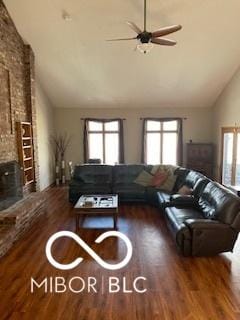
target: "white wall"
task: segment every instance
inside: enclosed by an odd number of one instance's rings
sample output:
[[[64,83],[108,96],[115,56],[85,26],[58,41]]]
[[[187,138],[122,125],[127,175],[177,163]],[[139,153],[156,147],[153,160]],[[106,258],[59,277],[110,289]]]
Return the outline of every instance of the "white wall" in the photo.
[[[220,177],[221,152],[221,127],[232,127],[236,125],[240,127],[240,68],[235,74],[232,79],[221,94],[218,99],[213,109],[214,137],[214,141],[216,145],[216,157],[215,170],[216,178],[219,179]]]
[[[120,108],[122,109],[111,108],[94,109],[88,108],[77,109],[75,108],[54,108],[54,114],[55,128],[57,133],[69,133],[72,137],[71,143],[66,156],[66,160],[68,161],[72,160],[74,164],[83,162],[83,121],[80,119],[86,117],[112,118],[116,117],[127,118],[124,123],[125,149],[125,159],[126,163],[139,163],[141,159],[141,147],[142,125],[141,117],[187,117],[183,124],[183,128],[184,142],[186,143],[191,139],[195,142],[212,142],[212,109],[208,108],[151,108],[153,109],[147,108],[142,109]]]
[[[54,123],[53,122],[53,109],[51,104],[41,87],[39,82],[36,80],[36,100],[37,122],[38,149],[39,164],[40,184],[40,190],[42,190],[49,186],[53,181],[52,155],[50,146],[49,141],[50,135],[54,132],[53,127]]]

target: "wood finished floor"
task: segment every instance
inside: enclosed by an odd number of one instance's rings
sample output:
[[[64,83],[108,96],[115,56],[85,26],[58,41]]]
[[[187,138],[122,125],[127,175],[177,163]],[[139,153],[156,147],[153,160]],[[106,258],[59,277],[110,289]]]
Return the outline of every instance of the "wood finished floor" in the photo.
[[[67,188],[52,188],[46,192],[48,210],[23,238],[17,242],[7,255],[0,260],[0,319],[34,319],[122,320],[171,320],[185,319],[190,320],[222,320],[240,319],[240,241],[236,246],[233,254],[229,253],[210,258],[184,258],[177,253],[175,245],[167,229],[163,218],[157,209],[146,206],[121,206],[118,224],[119,229],[131,239],[133,246],[133,257],[128,266],[118,271],[108,271],[103,269],[85,252],[73,241],[66,239],[60,239],[54,247],[54,256],[63,262],[70,262],[80,255],[85,259],[76,269],[69,271],[62,271],[54,269],[47,261],[45,254],[45,245],[49,237],[54,233],[61,230],[75,231],[75,219],[72,207],[67,202]],[[55,293],[44,293],[42,288],[31,295],[30,290],[30,278],[32,277],[39,281],[51,276],[62,276],[67,279],[77,275],[83,278],[94,276],[100,280],[109,276],[126,277],[129,285],[137,275],[147,277],[147,290],[145,294],[131,293],[123,293],[107,294],[106,287],[103,293],[84,293],[76,294],[69,292],[61,294]],[[125,245],[115,239],[107,239],[100,246],[93,242],[105,229],[81,230],[81,237],[104,259],[119,261],[125,256]],[[105,219],[93,219],[84,222],[90,226],[98,228],[99,226],[110,227],[113,220],[109,217]]]

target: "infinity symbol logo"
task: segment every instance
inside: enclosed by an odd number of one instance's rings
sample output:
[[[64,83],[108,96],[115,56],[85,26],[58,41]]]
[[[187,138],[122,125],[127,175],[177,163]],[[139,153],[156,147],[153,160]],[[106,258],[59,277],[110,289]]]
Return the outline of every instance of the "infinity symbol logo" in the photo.
[[[67,264],[63,264],[59,263],[53,258],[51,250],[54,242],[58,239],[62,237],[66,237],[71,238],[77,242],[96,262],[104,268],[110,270],[117,270],[122,268],[127,265],[130,260],[132,256],[132,245],[128,237],[120,232],[116,231],[109,231],[104,233],[98,237],[95,241],[95,243],[100,243],[107,238],[114,236],[119,238],[123,240],[127,247],[127,253],[125,258],[120,262],[116,264],[111,264],[107,263],[98,256],[79,236],[72,232],[68,231],[60,231],[51,236],[48,241],[45,249],[47,258],[50,263],[56,268],[62,270],[69,270],[74,268],[78,266],[83,260],[83,258],[79,257],[71,263]]]

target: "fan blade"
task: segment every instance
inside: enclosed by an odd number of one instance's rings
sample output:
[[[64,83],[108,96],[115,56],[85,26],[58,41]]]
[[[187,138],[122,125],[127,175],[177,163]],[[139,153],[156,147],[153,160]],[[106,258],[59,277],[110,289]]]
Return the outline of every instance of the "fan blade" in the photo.
[[[172,40],[166,39],[162,38],[164,39],[157,39],[153,38],[155,39],[151,39],[151,42],[155,44],[161,45],[172,46],[176,45],[177,42]]]
[[[137,38],[138,37],[134,37],[132,38],[127,38],[113,39],[109,39],[105,41],[119,41],[132,40],[136,40]]]
[[[182,26],[180,25],[176,25],[172,26],[166,27],[154,32],[152,32],[152,38],[156,38],[170,34],[178,31],[182,29]]]
[[[142,33],[142,30],[134,23],[129,21],[125,22],[130,26],[130,28],[138,34]]]

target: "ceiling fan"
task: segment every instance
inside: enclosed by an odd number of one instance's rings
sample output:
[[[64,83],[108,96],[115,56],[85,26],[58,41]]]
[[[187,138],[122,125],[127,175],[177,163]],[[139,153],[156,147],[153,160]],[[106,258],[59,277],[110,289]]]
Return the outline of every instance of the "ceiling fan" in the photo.
[[[106,40],[109,41],[119,41],[132,40],[136,40],[140,41],[136,48],[141,52],[143,53],[147,53],[152,49],[153,45],[153,44],[160,45],[168,46],[172,46],[176,45],[177,42],[169,39],[163,38],[161,38],[161,37],[178,31],[182,29],[182,25],[176,25],[165,27],[153,32],[148,32],[146,29],[146,22],[147,18],[146,9],[146,0],[144,0],[144,28],[142,31],[135,23],[127,21],[127,23],[133,31],[137,33],[137,37],[128,38],[116,39]]]

